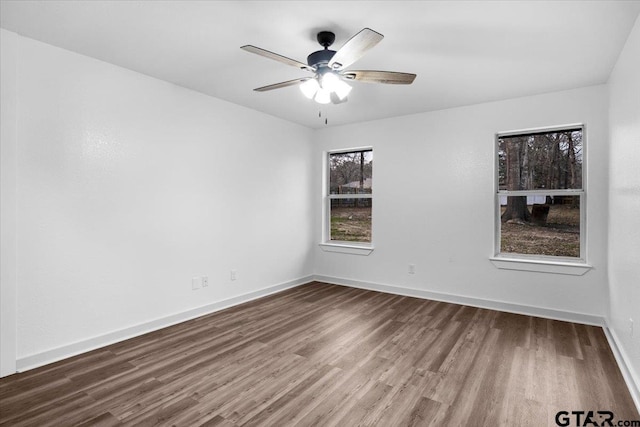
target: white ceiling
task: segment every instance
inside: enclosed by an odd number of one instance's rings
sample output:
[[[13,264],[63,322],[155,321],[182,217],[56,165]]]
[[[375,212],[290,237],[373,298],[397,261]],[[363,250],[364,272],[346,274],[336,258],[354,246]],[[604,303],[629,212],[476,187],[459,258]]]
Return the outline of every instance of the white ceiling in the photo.
[[[336,32],[335,50],[365,26],[385,35],[385,39],[350,68],[410,72],[418,75],[411,86],[379,85],[356,82],[348,103],[322,108],[331,126],[605,83],[640,11],[640,1],[471,1],[467,2],[401,1],[113,1],[1,1],[1,27],[29,37],[133,70],[312,128],[325,127],[324,120],[318,118],[319,105],[303,97],[296,86],[262,93],[254,92],[252,88],[305,76],[306,72],[242,51],[239,46],[250,44],[305,62],[308,54],[321,48],[314,38],[319,30]]]

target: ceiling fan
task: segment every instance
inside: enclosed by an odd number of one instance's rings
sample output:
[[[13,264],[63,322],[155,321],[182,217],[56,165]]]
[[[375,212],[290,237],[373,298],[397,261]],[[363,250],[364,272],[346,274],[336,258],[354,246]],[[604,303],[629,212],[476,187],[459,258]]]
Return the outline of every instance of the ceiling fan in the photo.
[[[401,84],[410,84],[415,80],[416,74],[398,72],[366,70],[348,70],[347,68],[383,39],[383,35],[369,28],[364,28],[345,43],[341,48],[336,51],[328,49],[335,40],[335,33],[328,31],[322,31],[317,34],[317,41],[324,49],[313,52],[307,58],[307,64],[252,45],[244,45],[241,49],[315,74],[311,77],[305,77],[256,88],[255,91],[263,92],[290,86],[298,85],[305,96],[321,104],[326,104],[330,103],[339,104],[347,101],[347,96],[352,88],[347,82],[352,80],[370,83]]]

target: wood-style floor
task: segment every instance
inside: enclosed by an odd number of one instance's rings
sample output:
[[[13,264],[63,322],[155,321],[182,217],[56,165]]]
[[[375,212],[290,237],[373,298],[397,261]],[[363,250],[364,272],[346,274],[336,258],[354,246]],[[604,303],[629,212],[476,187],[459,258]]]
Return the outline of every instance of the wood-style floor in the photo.
[[[296,425],[341,426],[370,425],[389,426],[538,426],[555,425],[556,411],[611,410],[617,420],[640,420],[604,335],[600,328],[314,282],[50,365],[0,380],[0,425],[25,426],[131,425],[284,426]]]

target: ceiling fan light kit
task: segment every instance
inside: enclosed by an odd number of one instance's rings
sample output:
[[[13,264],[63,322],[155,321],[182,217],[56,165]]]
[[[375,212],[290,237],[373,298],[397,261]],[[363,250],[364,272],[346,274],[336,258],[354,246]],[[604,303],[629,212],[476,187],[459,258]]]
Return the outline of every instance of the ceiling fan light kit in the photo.
[[[415,80],[416,74],[395,72],[366,70],[352,71],[346,69],[373,47],[382,40],[384,36],[368,28],[364,28],[350,39],[337,51],[328,49],[335,40],[335,33],[328,31],[322,31],[317,34],[317,42],[325,48],[314,52],[307,56],[307,64],[292,59],[251,45],[241,46],[243,50],[296,67],[302,70],[313,72],[315,76],[291,80],[254,89],[259,92],[263,92],[290,86],[298,85],[304,96],[320,104],[339,104],[345,102],[352,88],[345,80],[353,80],[371,83],[398,84],[410,84]]]
[[[351,91],[352,87],[342,80],[337,74],[332,71],[328,71],[321,75],[307,80],[299,85],[300,90],[308,99],[312,99],[321,104],[327,104],[332,102],[337,103],[345,102],[348,95]],[[334,102],[332,99],[336,97],[338,99]]]

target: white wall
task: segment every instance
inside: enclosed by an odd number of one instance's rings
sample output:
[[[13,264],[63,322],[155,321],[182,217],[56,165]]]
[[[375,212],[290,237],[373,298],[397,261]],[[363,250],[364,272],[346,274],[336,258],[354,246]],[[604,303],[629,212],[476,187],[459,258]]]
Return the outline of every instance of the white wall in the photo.
[[[316,176],[320,175],[323,151],[369,145],[374,149],[373,253],[369,257],[324,252],[316,246],[316,273],[325,276],[407,288],[597,316],[605,316],[608,298],[606,262],[607,226],[607,99],[606,85],[421,114],[321,130],[314,135]],[[586,136],[588,192],[587,228],[588,232],[588,261],[594,268],[583,276],[498,270],[488,260],[493,254],[494,224],[494,137],[497,132],[584,122],[587,130]],[[409,263],[416,265],[416,275],[407,274]],[[319,193],[323,184],[318,178],[315,183]],[[318,221],[316,242],[320,242],[320,225]],[[321,198],[316,198],[317,210],[321,209]]]
[[[0,292],[0,377],[13,373],[16,369],[16,249],[16,143],[17,131],[16,91],[17,43],[18,39],[16,34],[0,29],[0,91],[1,95],[0,116],[0,175]]]
[[[297,125],[99,61],[18,36],[18,90],[17,191],[17,359],[23,359],[188,310],[308,276],[312,273],[312,216],[310,130]],[[209,288],[191,291],[191,277],[209,275]],[[230,281],[230,269],[238,270],[238,281]],[[5,89],[4,61],[5,47],[3,43],[3,112]],[[3,344],[11,335],[2,325]],[[5,286],[3,267],[3,298]]]
[[[640,388],[640,76],[640,20],[637,20],[609,80],[610,97],[609,114],[610,138],[609,221],[609,267],[610,309],[608,324],[626,361],[629,370],[637,387]],[[629,321],[631,317],[634,321],[634,330],[632,336]]]

